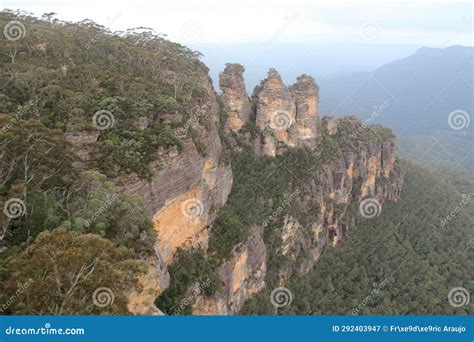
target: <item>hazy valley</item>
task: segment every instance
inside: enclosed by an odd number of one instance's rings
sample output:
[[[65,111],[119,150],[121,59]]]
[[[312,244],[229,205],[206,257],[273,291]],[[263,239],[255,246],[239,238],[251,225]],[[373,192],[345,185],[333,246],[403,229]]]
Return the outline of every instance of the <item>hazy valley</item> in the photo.
[[[3,314],[60,315],[73,314],[200,315],[311,314],[460,315],[472,314],[472,304],[455,308],[447,301],[447,293],[456,286],[472,292],[473,186],[472,82],[473,48],[454,46],[443,49],[422,48],[412,55],[389,63],[386,56],[405,52],[391,50],[385,55],[351,64],[349,69],[374,67],[374,72],[345,72],[343,58],[324,76],[314,74],[318,61],[307,58],[280,71],[278,65],[261,71],[263,51],[248,68],[244,61],[229,60],[216,79],[213,65],[206,65],[200,53],[144,28],[114,33],[90,20],[75,23],[5,11],[0,13],[0,26],[19,21],[28,34],[18,39],[2,40],[0,47],[0,201],[5,213],[0,219],[0,296]],[[28,291],[11,301],[21,284],[27,284]],[[97,290],[105,291],[106,303],[97,304]],[[465,121],[449,121],[451,112]]]

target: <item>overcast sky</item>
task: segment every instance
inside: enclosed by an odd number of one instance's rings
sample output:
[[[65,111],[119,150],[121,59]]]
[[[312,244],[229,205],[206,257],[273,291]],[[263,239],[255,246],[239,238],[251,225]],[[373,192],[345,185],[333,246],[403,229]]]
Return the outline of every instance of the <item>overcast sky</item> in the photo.
[[[21,9],[40,15],[46,12],[56,12],[59,19],[77,21],[87,18],[115,30],[120,30],[141,26],[150,27],[161,33],[167,34],[169,39],[185,44],[208,43],[279,43],[330,42],[341,43],[348,42],[357,43],[410,44],[441,47],[457,44],[473,46],[473,8],[472,1],[444,0],[403,0],[395,1],[373,0],[312,0],[239,0],[235,1],[215,0],[172,0],[168,1],[158,0],[153,1],[135,0],[128,1],[116,0],[80,0],[72,1],[0,0],[0,8]]]

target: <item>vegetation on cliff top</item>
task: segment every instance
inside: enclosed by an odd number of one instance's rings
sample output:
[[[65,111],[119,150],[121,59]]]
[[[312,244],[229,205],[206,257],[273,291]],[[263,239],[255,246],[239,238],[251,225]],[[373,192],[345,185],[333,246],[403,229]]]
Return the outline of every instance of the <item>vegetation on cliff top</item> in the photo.
[[[447,315],[472,313],[472,304],[457,309],[448,304],[448,292],[455,287],[463,287],[472,293],[474,285],[466,269],[472,269],[472,216],[474,209],[472,202],[459,194],[453,187],[410,162],[403,162],[402,166],[407,172],[401,200],[397,202],[386,202],[379,217],[361,221],[337,248],[327,250],[311,272],[304,276],[293,276],[285,286],[293,292],[293,303],[278,310],[279,314],[291,315],[295,314],[312,315],[331,314],[335,315],[360,314],[390,314],[394,315],[421,314]],[[268,287],[246,303],[243,314],[274,314],[275,310],[269,300],[272,287]],[[445,221],[452,211],[457,213],[452,219]]]
[[[345,152],[358,152],[359,143],[380,144],[394,137],[390,130],[374,126],[362,127],[362,122],[351,117],[340,120],[337,134],[331,137],[323,125],[319,127],[320,141],[317,149],[313,151],[308,149],[289,149],[286,153],[275,157],[257,156],[245,137],[247,133],[254,139],[258,134],[258,129],[253,123],[247,123],[239,135],[233,134],[232,140],[222,134],[226,152],[230,153],[234,180],[232,191],[225,205],[219,212],[210,230],[208,253],[211,259],[195,256],[195,260],[201,260],[198,269],[205,269],[204,273],[195,272],[190,266],[195,264],[182,254],[174,260],[170,269],[171,285],[157,300],[157,306],[168,313],[173,314],[182,301],[190,298],[188,286],[202,282],[203,275],[215,275],[222,262],[230,257],[233,249],[247,240],[252,231],[252,227],[265,226],[264,239],[267,246],[274,246],[267,251],[270,259],[267,264],[269,266],[267,284],[273,284],[279,267],[293,262],[279,253],[275,246],[281,246],[280,229],[283,225],[284,216],[290,215],[305,227],[320,214],[320,207],[316,202],[311,210],[306,210],[295,203],[283,205],[290,198],[297,197],[308,182],[318,182],[318,173],[338,158],[342,158]],[[350,205],[346,212],[346,221],[357,217],[357,209]],[[269,218],[279,206],[283,208],[276,217]],[[184,310],[180,310],[178,314],[191,314],[191,306]],[[361,183],[355,183],[353,193],[360,191]],[[329,203],[337,213],[340,207],[337,203]],[[221,115],[225,118],[226,112],[221,106]],[[357,132],[357,138],[345,136]],[[233,138],[237,147],[231,143]],[[172,274],[177,269],[177,275]]]
[[[46,14],[40,19],[26,12],[2,11],[0,15],[0,28],[13,21],[17,23],[21,39],[10,39],[2,33],[0,48],[0,206],[9,210],[9,215],[0,215],[0,284],[1,302],[6,304],[13,295],[16,303],[7,306],[6,313],[110,313],[127,313],[124,294],[136,285],[136,273],[144,269],[131,266],[153,253],[154,233],[142,197],[125,195],[112,181],[114,177],[133,172],[142,177],[149,177],[148,163],[159,148],[183,147],[176,133],[207,100],[209,95],[207,69],[199,59],[199,53],[172,42],[146,28],[131,29],[125,32],[113,32],[89,20],[78,23],[65,22],[55,19],[53,14]],[[78,159],[65,134],[74,133],[87,136],[88,132],[99,136],[97,142],[92,142],[90,161],[78,167]],[[115,305],[102,310],[91,302],[95,288],[105,285],[115,294]],[[25,296],[15,296],[19,282],[31,281],[28,302]],[[99,130],[101,123],[93,119],[98,110],[109,113],[106,130]],[[193,140],[200,153],[205,154],[206,150],[198,136],[192,135]],[[198,119],[205,127],[214,124],[202,114]],[[82,285],[69,283],[76,277]],[[193,134],[191,129],[184,134]]]
[[[42,232],[35,241],[27,250],[17,253],[0,266],[0,280],[2,287],[0,294],[0,313],[6,314],[53,315],[96,314],[128,314],[126,293],[137,286],[136,276],[144,271],[144,266],[129,249],[122,247],[117,247],[110,241],[91,234],[79,235],[75,236],[62,229],[57,229],[50,232]]]
[[[5,11],[0,13],[0,27],[13,20],[20,20],[26,31],[24,38],[13,41],[3,38],[0,50],[0,113],[18,114],[23,107],[20,119],[36,119],[50,129],[56,128],[64,132],[72,132],[96,129],[93,124],[93,115],[98,111],[109,111],[113,117],[113,125],[108,129],[102,131],[93,154],[98,167],[109,176],[115,176],[122,172],[135,172],[143,176],[149,176],[147,165],[154,151],[160,146],[180,145],[175,133],[178,128],[182,128],[201,105],[205,103],[209,95],[203,80],[207,80],[207,67],[199,60],[200,54],[178,44],[169,41],[147,28],[130,29],[125,32],[111,32],[106,28],[88,20],[77,23],[59,21],[51,15],[46,15],[39,19],[27,13]],[[139,122],[145,123],[142,128]]]
[[[13,20],[20,20],[28,32],[21,41],[2,39],[0,47],[0,180],[0,204],[2,208],[12,199],[19,200],[21,216],[0,216],[0,302],[9,304],[1,311],[8,314],[128,314],[126,294],[138,287],[138,277],[147,269],[141,260],[152,255],[155,237],[142,197],[125,195],[111,180],[117,176],[133,173],[145,178],[150,177],[149,163],[160,148],[183,147],[177,133],[185,131],[202,157],[208,154],[207,148],[196,130],[186,126],[209,99],[207,70],[197,53],[145,28],[114,33],[88,20],[79,23],[61,22],[50,14],[38,19],[27,13],[0,11],[0,27]],[[433,292],[440,299],[454,273],[466,288],[472,287],[459,265],[469,264],[466,251],[468,221],[462,214],[442,230],[435,223],[459,197],[451,188],[439,185],[428,201],[419,199],[438,180],[426,176],[414,166],[410,166],[410,176],[404,200],[397,204],[386,204],[380,217],[355,230],[353,236],[323,257],[314,271],[303,277],[292,277],[287,285],[297,294],[294,304],[280,312],[287,314],[346,313],[363,299],[371,283],[386,281],[389,289],[360,312],[375,313],[383,305],[395,313],[416,313],[419,301],[425,313],[438,313],[432,308],[441,304],[426,294]],[[221,159],[231,162],[234,175],[234,187],[226,205],[218,214],[210,232],[209,250],[179,250],[169,268],[172,283],[157,300],[157,305],[167,313],[190,314],[191,305],[180,306],[183,300],[192,296],[191,289],[200,285],[205,296],[213,295],[221,286],[217,271],[220,264],[231,255],[233,248],[246,240],[255,225],[266,225],[265,242],[272,247],[281,244],[274,228],[281,227],[284,216],[291,215],[304,225],[321,210],[316,206],[304,211],[297,205],[286,206],[275,220],[267,220],[275,209],[309,180],[318,181],[316,174],[345,153],[357,151],[360,143],[380,144],[395,137],[390,130],[379,126],[364,127],[361,122],[350,117],[339,120],[337,134],[332,136],[321,124],[318,148],[314,151],[295,149],[275,158],[256,156],[246,143],[237,136],[238,153],[232,150],[233,145],[226,140]],[[91,162],[84,171],[76,166],[78,161],[65,134],[96,132],[93,117],[99,110],[113,114],[109,129],[101,131],[91,150]],[[245,313],[273,313],[266,290],[247,304]],[[271,249],[267,285],[275,284],[277,266],[289,261]],[[111,290],[114,304],[104,308],[93,304],[93,295],[99,287]],[[415,207],[424,214],[410,216],[401,224],[396,218]],[[367,249],[381,242],[372,259],[359,261]],[[255,137],[259,129],[249,122],[241,132]],[[219,134],[224,139],[225,112],[221,103]],[[198,116],[199,123],[208,130],[214,123],[204,116]],[[28,296],[17,294],[19,285],[28,284]],[[357,209],[353,205],[345,211],[349,217],[356,215]],[[424,266],[418,277],[413,270],[418,263]],[[329,202],[337,213],[343,209],[335,203]],[[359,271],[351,278],[343,278],[354,269]],[[361,186],[355,182],[354,192]]]

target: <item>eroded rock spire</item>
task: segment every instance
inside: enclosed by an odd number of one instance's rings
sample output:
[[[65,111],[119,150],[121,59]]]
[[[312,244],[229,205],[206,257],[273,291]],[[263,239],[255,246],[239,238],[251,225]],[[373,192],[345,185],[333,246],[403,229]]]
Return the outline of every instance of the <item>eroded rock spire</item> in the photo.
[[[234,131],[239,131],[244,124],[249,121],[251,113],[251,104],[246,91],[243,75],[245,68],[239,64],[227,64],[225,69],[219,76],[219,85],[223,93],[221,97],[224,104],[227,110],[228,116],[228,126]]]

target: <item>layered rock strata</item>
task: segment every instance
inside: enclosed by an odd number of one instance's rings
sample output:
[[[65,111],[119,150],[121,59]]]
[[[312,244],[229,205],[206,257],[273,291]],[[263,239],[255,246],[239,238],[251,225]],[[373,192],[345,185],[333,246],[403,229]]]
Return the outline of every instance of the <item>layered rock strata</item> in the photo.
[[[245,123],[249,122],[251,113],[251,104],[249,100],[245,86],[243,75],[245,70],[243,66],[239,64],[227,64],[225,69],[219,76],[219,85],[222,92],[221,98],[227,110],[228,118],[227,124],[231,130],[238,132]]]
[[[307,215],[305,221],[286,213],[274,233],[279,235],[280,245],[266,246],[264,236],[265,227],[256,221],[247,239],[233,247],[230,257],[222,262],[217,271],[223,288],[211,297],[199,295],[193,303],[193,314],[238,314],[247,300],[265,288],[269,267],[269,255],[276,252],[289,262],[278,270],[279,284],[283,286],[292,273],[304,274],[313,267],[325,249],[333,247],[348,233],[355,222],[361,201],[368,198],[374,199],[381,208],[385,199],[398,200],[404,179],[395,168],[395,144],[392,138],[371,141],[357,138],[359,126],[356,121],[353,128],[355,149],[344,151],[341,156],[318,168],[293,199],[292,204]],[[167,269],[178,249],[201,248],[206,252],[212,224],[220,209],[225,205],[233,184],[233,177],[230,165],[222,161],[222,142],[217,129],[219,122],[219,102],[207,75],[200,80],[209,93],[202,113],[211,124],[205,126],[196,121],[192,122],[193,130],[206,147],[206,154],[199,153],[191,137],[184,134],[180,135],[182,147],[180,151],[175,147],[161,148],[156,151],[149,166],[151,177],[146,180],[133,173],[114,179],[126,194],[138,194],[143,197],[157,236],[154,256],[149,259],[147,272],[139,280],[141,289],[129,294],[129,310],[135,314],[161,314],[153,303],[158,295],[169,286],[170,276]],[[271,69],[266,79],[255,89],[251,99],[247,96],[243,76],[244,68],[237,64],[228,64],[220,76],[221,100],[227,112],[228,139],[232,130],[238,137],[245,124],[256,126],[257,134],[252,141],[255,153],[272,157],[298,147],[319,151],[323,133],[335,139],[346,138],[347,123],[331,117],[318,118],[319,88],[311,76],[301,75],[292,86],[286,86],[276,70]],[[99,135],[95,134],[72,134],[67,138],[78,148],[82,163],[90,163],[89,152]],[[162,124],[171,126],[177,122],[173,113],[162,115]],[[154,123],[141,121],[136,124],[141,128]]]

